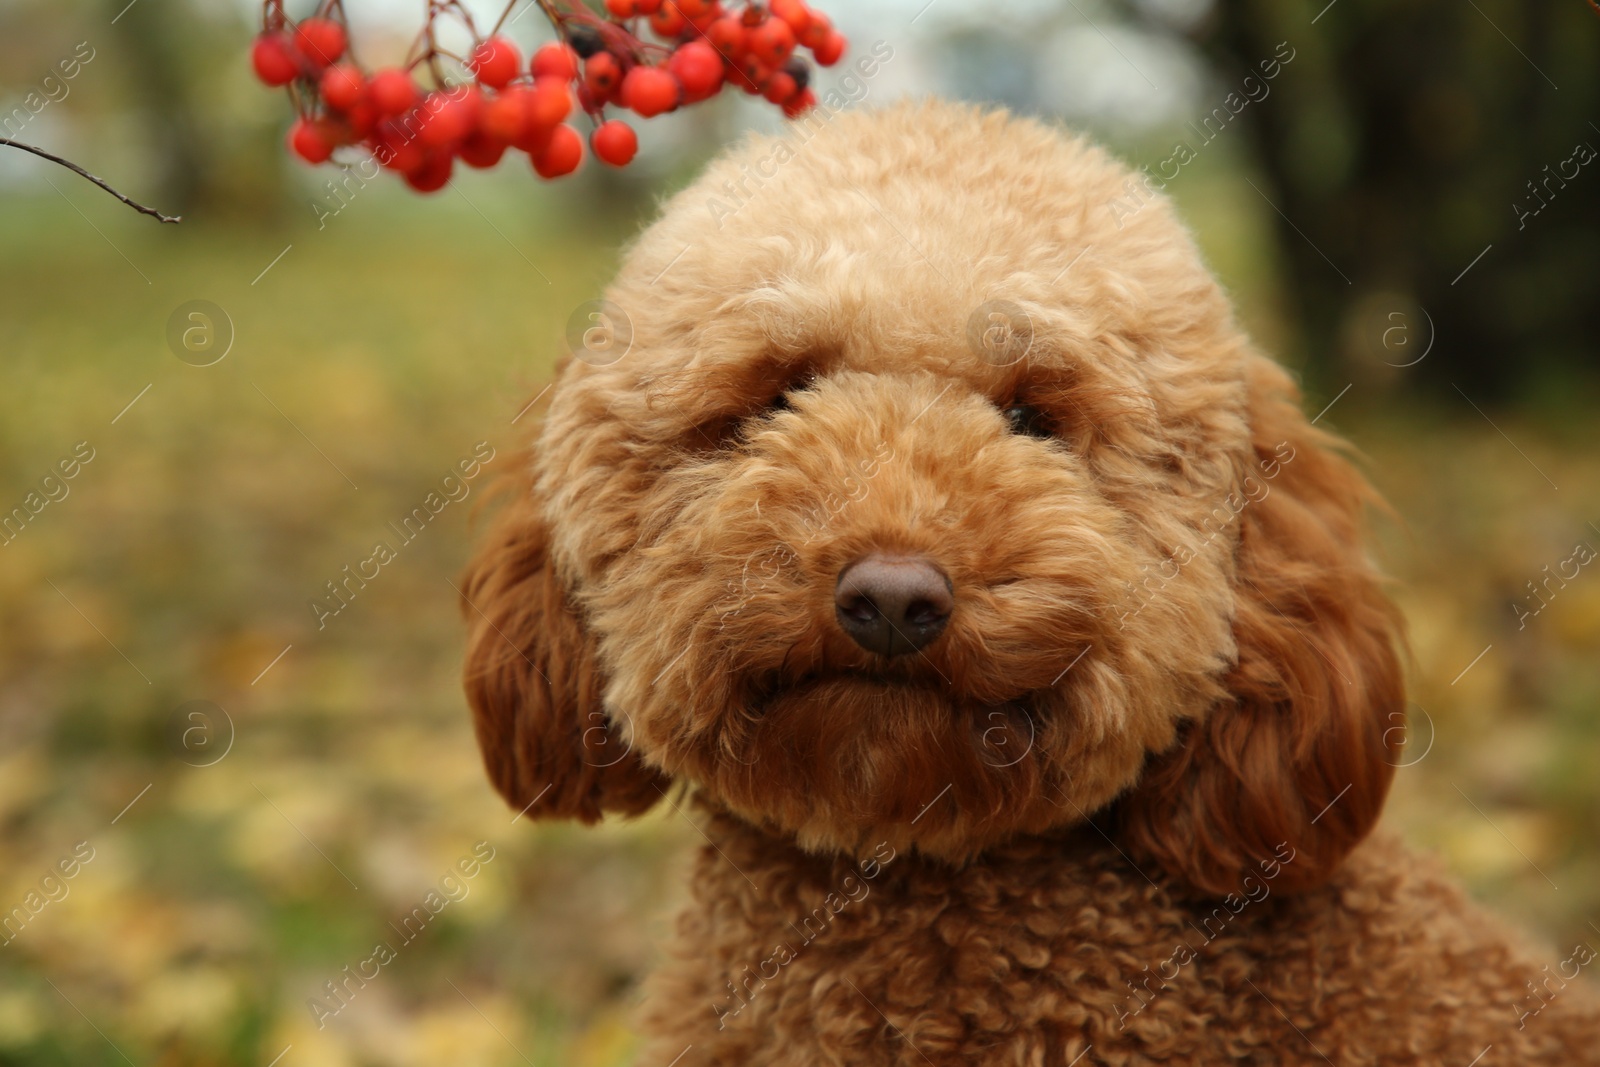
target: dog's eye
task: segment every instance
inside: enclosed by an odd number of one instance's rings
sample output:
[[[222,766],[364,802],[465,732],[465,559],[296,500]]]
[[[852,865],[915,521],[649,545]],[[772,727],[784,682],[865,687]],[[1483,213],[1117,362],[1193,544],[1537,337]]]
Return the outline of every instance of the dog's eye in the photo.
[[[800,377],[791,381],[769,401],[758,413],[763,416],[769,416],[777,412],[794,410],[790,398],[792,394],[809,388],[812,383],[812,379],[808,377]]]
[[[1004,415],[1013,433],[1040,438],[1050,438],[1051,432],[1044,414],[1033,406],[1024,404],[1013,404],[1004,409]]]
[[[750,439],[753,435],[772,428],[771,421],[777,414],[794,410],[793,395],[810,387],[815,379],[808,373],[801,373],[779,386],[782,379],[767,382],[767,387],[775,390],[764,400],[758,400],[759,392],[750,396],[743,410],[730,413],[718,422],[716,431],[709,434],[719,448],[736,446]]]

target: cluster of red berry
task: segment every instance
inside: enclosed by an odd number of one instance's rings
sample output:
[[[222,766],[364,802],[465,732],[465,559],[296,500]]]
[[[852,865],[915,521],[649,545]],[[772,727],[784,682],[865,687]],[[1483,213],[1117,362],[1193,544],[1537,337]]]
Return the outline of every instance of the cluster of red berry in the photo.
[[[574,172],[583,157],[583,137],[567,120],[577,106],[592,120],[591,149],[603,162],[620,167],[632,161],[638,136],[627,123],[604,115],[610,104],[650,117],[714,97],[727,83],[777,104],[792,118],[815,104],[808,64],[796,51],[804,46],[823,67],[839,61],[847,43],[828,18],[801,0],[751,0],[732,10],[718,0],[605,0],[608,20],[571,1],[539,0],[560,39],[540,47],[525,66],[518,47],[497,28],[480,37],[459,0],[429,0],[427,24],[410,63],[369,73],[351,59],[341,0],[323,0],[316,14],[291,26],[280,0],[264,0],[264,29],[253,45],[252,65],[264,85],[290,87],[300,113],[289,134],[290,150],[311,164],[327,162],[339,146],[360,144],[417,191],[434,192],[449,182],[455,159],[477,168],[494,167],[512,147],[527,153],[537,174],[548,179]],[[460,17],[476,43],[465,57],[451,55],[436,46],[433,20],[446,13]],[[453,59],[473,75],[473,81],[453,84],[441,63]],[[642,21],[662,43],[645,42],[633,32]],[[435,85],[426,89],[415,74],[423,69]]]

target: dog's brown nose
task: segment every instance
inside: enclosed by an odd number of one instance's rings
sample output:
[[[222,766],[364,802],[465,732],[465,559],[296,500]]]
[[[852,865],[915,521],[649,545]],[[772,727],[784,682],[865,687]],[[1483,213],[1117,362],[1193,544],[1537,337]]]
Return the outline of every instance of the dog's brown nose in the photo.
[[[931,562],[921,557],[890,556],[872,553],[852,563],[840,573],[835,592],[836,617],[840,625],[863,649],[890,657],[917,651],[931,643],[943,631],[953,608],[952,586],[943,572]]]

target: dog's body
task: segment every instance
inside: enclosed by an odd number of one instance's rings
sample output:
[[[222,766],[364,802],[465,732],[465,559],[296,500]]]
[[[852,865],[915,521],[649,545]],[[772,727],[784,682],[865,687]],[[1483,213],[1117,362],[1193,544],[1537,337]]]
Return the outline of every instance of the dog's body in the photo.
[[[752,139],[676,198],[630,252],[607,298],[631,321],[631,350],[583,353],[565,366],[526,477],[467,576],[468,692],[491,780],[515,809],[582,820],[649,809],[681,783],[696,797],[708,840],[669,961],[646,990],[647,1065],[807,1064],[1468,1063],[1595,1063],[1600,1024],[1583,945],[1536,962],[1425,864],[1383,838],[1366,842],[1393,776],[1404,717],[1398,618],[1362,548],[1363,507],[1374,496],[1331,436],[1307,422],[1289,377],[1252,347],[1168,204],[1097,149],[1026,120],[933,103],[813,121],[786,140]]]
[[[1306,893],[1279,895],[1265,873],[1232,900],[1186,900],[1157,868],[1140,869],[1093,829],[1017,842],[959,868],[902,854],[877,867],[817,858],[724,815],[712,817],[668,960],[644,988],[648,1042],[636,1063],[665,1065],[692,1046],[680,1065],[981,1065],[1154,1064],[1357,1065],[1580,1064],[1600,1062],[1600,1007],[1587,984],[1585,954],[1569,949],[1543,959],[1512,946],[1515,939],[1440,872],[1382,834],[1359,846],[1328,884]]]

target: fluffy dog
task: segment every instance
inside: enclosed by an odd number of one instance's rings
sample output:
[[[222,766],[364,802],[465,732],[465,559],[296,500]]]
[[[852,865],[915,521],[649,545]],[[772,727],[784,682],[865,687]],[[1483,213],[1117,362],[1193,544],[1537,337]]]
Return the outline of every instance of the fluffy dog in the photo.
[[[666,963],[646,985],[642,1064],[1426,1064],[1598,1062],[1600,1023],[1584,944],[1548,959],[1526,952],[1433,867],[1372,830],[1393,773],[1404,706],[1398,619],[1360,545],[1370,490],[1332,436],[1307,423],[1290,377],[1251,346],[1170,206],[1097,148],[1029,120],[928,102],[810,121],[781,141],[755,137],[708,168],[633,245],[607,297],[631,322],[631,348],[565,364],[525,476],[466,576],[467,689],[490,778],[513,808],[589,822],[688,798],[706,840]]]

